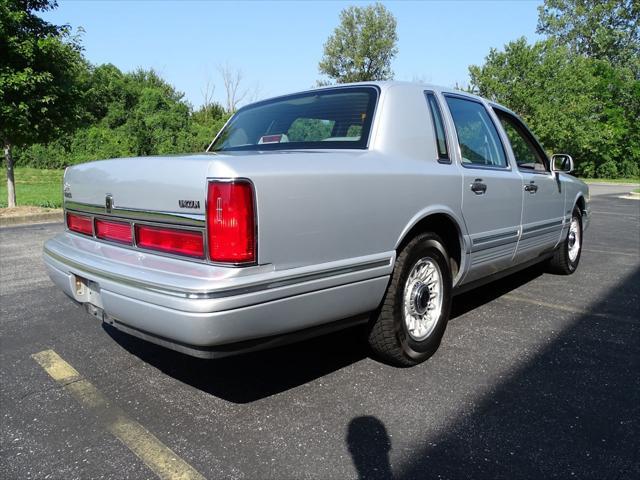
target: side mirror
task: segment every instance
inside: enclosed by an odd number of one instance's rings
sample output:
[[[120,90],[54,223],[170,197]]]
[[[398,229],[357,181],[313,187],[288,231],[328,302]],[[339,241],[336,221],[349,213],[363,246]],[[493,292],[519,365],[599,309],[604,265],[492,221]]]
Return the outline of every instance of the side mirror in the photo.
[[[567,154],[554,154],[551,159],[551,170],[554,172],[562,172],[569,173],[574,170],[574,162],[571,156]]]

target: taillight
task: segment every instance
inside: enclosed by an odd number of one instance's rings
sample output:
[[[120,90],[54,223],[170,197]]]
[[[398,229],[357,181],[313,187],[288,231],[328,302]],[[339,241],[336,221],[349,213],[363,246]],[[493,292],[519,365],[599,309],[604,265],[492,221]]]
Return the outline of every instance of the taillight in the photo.
[[[95,224],[95,232],[97,238],[128,244],[132,244],[132,235],[130,223],[126,222],[109,221],[100,219],[96,219]]]
[[[254,262],[256,258],[254,195],[253,187],[250,182],[242,180],[234,181],[211,181],[208,185],[207,208],[207,228],[209,256],[211,261],[219,262],[242,263]]]
[[[93,234],[92,218],[75,214],[67,213],[66,216],[67,222],[67,226],[69,230],[87,235],[92,236]]]
[[[200,258],[204,258],[204,243],[202,233],[196,231],[172,229],[160,227],[153,227],[145,225],[135,225],[136,244],[138,247],[170,253]]]

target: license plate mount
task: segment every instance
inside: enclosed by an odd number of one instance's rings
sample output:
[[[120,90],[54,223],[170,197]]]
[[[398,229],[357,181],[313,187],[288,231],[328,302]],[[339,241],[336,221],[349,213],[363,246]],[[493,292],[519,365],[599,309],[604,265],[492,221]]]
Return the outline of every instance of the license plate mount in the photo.
[[[75,285],[74,295],[76,300],[82,303],[89,304],[102,310],[103,308],[103,304],[101,296],[100,287],[98,283],[80,276],[78,275],[74,275],[74,287]]]

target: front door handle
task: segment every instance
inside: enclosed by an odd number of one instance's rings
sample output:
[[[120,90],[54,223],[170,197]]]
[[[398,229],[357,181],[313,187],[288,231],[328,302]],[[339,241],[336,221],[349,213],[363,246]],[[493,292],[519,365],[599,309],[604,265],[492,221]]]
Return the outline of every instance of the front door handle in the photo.
[[[487,189],[487,185],[484,183],[482,183],[482,179],[478,179],[473,180],[475,181],[470,185],[471,192],[472,191],[477,195],[481,195],[485,193]]]
[[[538,188],[538,187],[533,181],[529,184],[524,186],[524,190],[530,193],[530,194],[534,194],[537,192]]]

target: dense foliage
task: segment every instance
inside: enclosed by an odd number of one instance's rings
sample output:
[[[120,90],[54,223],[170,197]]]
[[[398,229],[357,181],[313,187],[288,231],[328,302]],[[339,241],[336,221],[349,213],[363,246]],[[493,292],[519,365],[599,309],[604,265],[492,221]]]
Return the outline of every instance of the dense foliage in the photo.
[[[377,3],[366,7],[352,6],[342,11],[340,15],[340,23],[324,45],[324,54],[319,64],[319,69],[321,73],[328,76],[333,82],[340,83],[379,80],[385,80],[393,78],[393,73],[391,67],[391,61],[397,53],[396,18],[381,4]]]
[[[88,67],[85,73],[84,87],[85,99],[83,124],[71,134],[63,135],[48,144],[37,144],[16,152],[16,164],[42,168],[58,168],[77,163],[106,158],[203,151],[229,116],[220,105],[213,104],[194,112],[177,91],[152,71],[139,70],[131,73],[123,73],[113,65],[101,65],[97,67]]]
[[[559,45],[565,45],[573,52],[591,58],[609,61],[612,65],[632,68],[638,80],[640,72],[640,3],[636,0],[547,0],[539,8],[539,18],[537,32],[547,35]]]
[[[3,141],[12,145],[24,145],[56,138],[60,133],[75,125],[83,113],[77,100],[82,94],[78,78],[85,67],[76,38],[70,36],[66,26],[56,26],[43,21],[34,12],[43,11],[55,7],[55,3],[44,0],[0,0],[0,96],[0,133]]]
[[[547,150],[553,153],[570,153],[576,161],[578,173],[588,177],[614,178],[619,177],[638,177],[640,172],[640,82],[638,78],[638,6],[632,2],[620,1],[547,0],[540,10],[539,31],[550,34],[548,38],[531,45],[523,38],[509,43],[500,51],[492,48],[483,66],[470,66],[471,90],[507,106],[522,116],[539,138]]]

